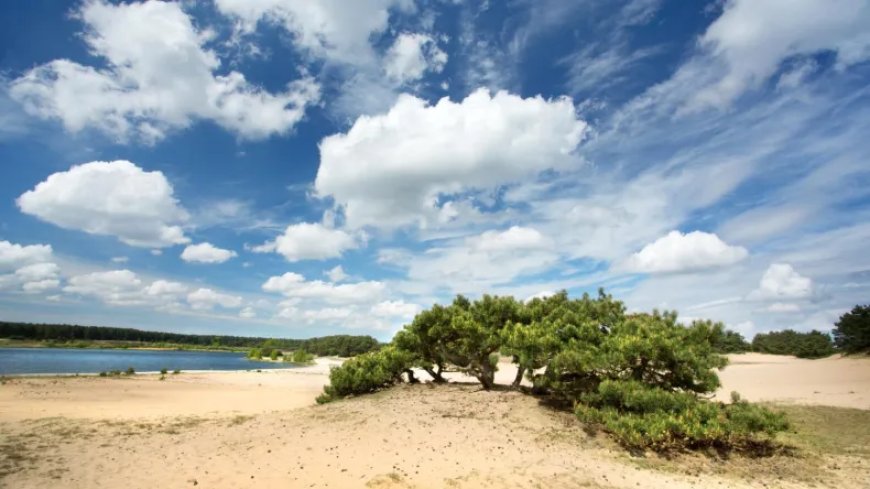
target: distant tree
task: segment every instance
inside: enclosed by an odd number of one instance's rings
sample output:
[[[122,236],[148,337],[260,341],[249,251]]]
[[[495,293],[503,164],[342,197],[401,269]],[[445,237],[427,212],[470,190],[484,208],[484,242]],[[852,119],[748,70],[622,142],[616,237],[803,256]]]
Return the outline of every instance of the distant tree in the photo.
[[[802,358],[821,358],[831,355],[834,351],[830,336],[826,334],[816,330],[805,333],[797,332],[790,329],[786,330],[757,334],[752,342],[752,350],[756,352],[783,355],[792,355]]]
[[[740,333],[730,330],[722,330],[722,333],[713,340],[713,349],[718,353],[743,353],[751,350],[751,345]]]
[[[837,322],[833,331],[834,342],[837,347],[846,353],[859,353],[861,352],[870,353],[870,305],[856,305],[851,312],[843,314]]]

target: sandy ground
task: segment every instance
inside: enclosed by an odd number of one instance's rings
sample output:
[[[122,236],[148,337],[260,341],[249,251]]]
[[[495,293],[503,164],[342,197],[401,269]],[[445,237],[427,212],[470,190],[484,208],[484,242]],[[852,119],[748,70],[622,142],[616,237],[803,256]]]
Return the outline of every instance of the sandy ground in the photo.
[[[512,392],[485,392],[465,384],[404,386],[380,393],[322,406],[312,405],[327,377],[329,362],[321,360],[316,366],[301,369],[257,372],[185,373],[159,381],[157,376],[15,379],[0,386],[0,488],[104,488],[201,487],[214,488],[269,487],[493,487],[687,488],[692,487],[863,487],[870,478],[870,462],[843,458],[817,460],[818,475],[796,477],[801,460],[784,461],[782,471],[738,477],[695,470],[685,472],[656,470],[632,458],[603,437],[588,435],[570,414],[550,410],[531,397]],[[870,408],[870,359],[834,359],[810,361],[760,355],[738,355],[721,375],[724,385],[720,396],[737,389],[748,399]],[[497,376],[505,384],[514,377],[507,365]]]
[[[159,375],[137,375],[130,377],[103,378],[94,376],[12,379],[0,390],[0,421],[54,417],[112,419],[156,418],[170,416],[247,415],[310,406],[328,379],[329,366],[341,363],[337,359],[318,359],[317,364],[309,367],[255,371],[219,372],[184,372],[178,375],[167,374],[164,381],[159,381]]]
[[[737,355],[729,355],[730,365],[719,374],[723,386],[717,393],[717,398],[724,401],[730,400],[730,392],[737,390],[746,400],[846,407],[870,410],[870,357],[849,357],[833,356],[829,358],[814,360],[799,359],[792,357],[748,353]]]

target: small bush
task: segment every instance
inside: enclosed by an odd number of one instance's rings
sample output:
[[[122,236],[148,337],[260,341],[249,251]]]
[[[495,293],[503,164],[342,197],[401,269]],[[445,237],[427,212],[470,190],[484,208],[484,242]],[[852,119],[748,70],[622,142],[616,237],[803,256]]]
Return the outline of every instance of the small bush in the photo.
[[[283,357],[284,362],[292,363],[299,365],[307,365],[313,363],[314,355],[307,353],[303,348],[298,350],[294,351],[292,355],[287,355]]]
[[[674,392],[648,386],[635,381],[607,381],[600,383],[597,392],[582,396],[582,402],[575,407],[575,412],[581,421],[600,425],[622,445],[630,449],[666,451],[690,448],[702,448],[733,449],[751,451],[771,443],[778,432],[788,429],[788,424],[783,414],[740,400],[738,396],[732,394],[733,404],[725,404],[703,400],[688,392]]]
[[[105,377],[107,376],[107,372],[103,371],[102,371],[98,373],[100,377]]]
[[[181,371],[177,369],[172,372],[173,376],[174,375],[180,374],[181,372]]]
[[[340,366],[332,368],[330,372],[330,384],[324,387],[324,393],[317,397],[317,402],[321,404],[343,397],[373,392],[392,385],[402,381],[402,374],[409,370],[413,357],[407,352],[388,346],[379,351],[367,353],[349,359]]]
[[[109,372],[109,376],[119,376],[121,375],[121,371],[119,370],[112,370],[110,371]]]
[[[167,370],[166,368],[162,368],[160,371],[161,375],[166,375],[168,371]]]
[[[135,369],[131,366],[126,369],[125,374],[129,376],[130,375],[134,375],[135,373]]]
[[[276,361],[278,357],[280,352],[277,350],[272,350],[269,356],[271,361]]]
[[[259,348],[254,348],[249,351],[248,355],[247,355],[249,359],[258,360],[259,360],[264,356],[262,350]]]

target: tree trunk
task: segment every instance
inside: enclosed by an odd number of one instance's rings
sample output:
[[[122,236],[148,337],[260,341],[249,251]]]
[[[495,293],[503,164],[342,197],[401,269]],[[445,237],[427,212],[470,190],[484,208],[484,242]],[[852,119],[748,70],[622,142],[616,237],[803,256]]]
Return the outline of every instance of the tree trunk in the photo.
[[[511,385],[512,389],[519,389],[520,386],[522,381],[525,370],[525,368],[518,365],[517,366],[517,373],[514,380]]]
[[[432,378],[434,383],[446,383],[446,379],[442,375],[443,369],[439,364],[437,372],[430,367],[423,368]]]
[[[416,378],[412,369],[406,369],[405,372],[407,375],[409,384],[414,384],[420,382]]]
[[[494,381],[495,369],[490,367],[486,364],[482,364],[481,368],[476,376],[481,383],[484,390],[490,390],[494,385]]]

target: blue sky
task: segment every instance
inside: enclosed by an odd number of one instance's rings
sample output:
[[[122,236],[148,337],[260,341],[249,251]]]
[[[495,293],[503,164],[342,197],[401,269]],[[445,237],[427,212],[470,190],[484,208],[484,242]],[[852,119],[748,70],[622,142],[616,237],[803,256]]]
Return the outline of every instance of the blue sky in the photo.
[[[386,340],[420,309],[460,294],[512,294],[523,299],[565,288],[576,294],[604,287],[636,310],[677,309],[684,320],[710,317],[748,335],[780,328],[829,330],[839,314],[870,297],[870,35],[870,2],[863,0],[590,1],[248,0],[114,2],[90,0],[68,4],[45,0],[3,4],[0,32],[0,319],[94,324],[189,332],[300,337],[337,333],[371,334]]]

